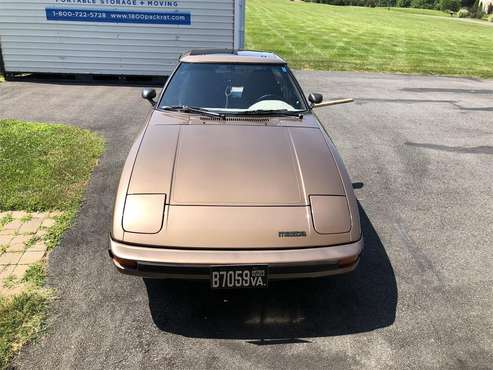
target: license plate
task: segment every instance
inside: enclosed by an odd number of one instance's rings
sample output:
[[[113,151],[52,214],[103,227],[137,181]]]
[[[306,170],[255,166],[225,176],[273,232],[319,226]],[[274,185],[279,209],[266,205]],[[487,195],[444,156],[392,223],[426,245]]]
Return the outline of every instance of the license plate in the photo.
[[[266,288],[268,285],[268,266],[260,265],[254,266],[222,266],[212,267],[210,273],[211,289],[224,289],[247,288]]]

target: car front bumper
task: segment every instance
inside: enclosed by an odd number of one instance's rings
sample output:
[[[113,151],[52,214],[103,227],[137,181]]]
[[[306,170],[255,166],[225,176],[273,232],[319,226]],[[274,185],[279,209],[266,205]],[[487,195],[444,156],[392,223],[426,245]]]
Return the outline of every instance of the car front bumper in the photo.
[[[115,241],[110,237],[109,253],[117,269],[122,273],[150,278],[204,280],[209,278],[209,270],[212,266],[225,265],[269,265],[269,280],[292,279],[325,276],[350,272],[356,268],[364,245],[363,238],[355,242],[342,245],[323,247],[314,247],[290,249],[221,250],[187,249],[178,249],[159,247],[138,246]]]

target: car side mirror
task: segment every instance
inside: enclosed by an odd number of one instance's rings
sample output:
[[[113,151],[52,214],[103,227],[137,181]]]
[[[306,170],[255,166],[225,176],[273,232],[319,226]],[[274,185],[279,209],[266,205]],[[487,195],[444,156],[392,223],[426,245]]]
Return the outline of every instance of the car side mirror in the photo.
[[[142,91],[142,98],[149,101],[153,106],[157,103],[154,100],[155,97],[156,99],[157,94],[155,90],[156,89],[148,88],[144,88]]]
[[[323,95],[318,93],[311,93],[310,95],[309,93],[308,99],[312,105],[318,104],[322,102],[323,100]]]
[[[364,186],[365,185],[361,182],[356,182],[352,183],[353,190],[354,189],[362,189]]]

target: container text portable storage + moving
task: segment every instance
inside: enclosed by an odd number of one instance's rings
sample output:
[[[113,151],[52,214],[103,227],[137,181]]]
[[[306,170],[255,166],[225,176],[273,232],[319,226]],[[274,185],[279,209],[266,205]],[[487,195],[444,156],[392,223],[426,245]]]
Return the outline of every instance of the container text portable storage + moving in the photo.
[[[107,75],[133,75],[164,76],[170,74],[180,54],[187,50],[201,48],[243,48],[245,0],[70,0],[0,0],[0,42],[5,73],[7,77],[23,72]]]

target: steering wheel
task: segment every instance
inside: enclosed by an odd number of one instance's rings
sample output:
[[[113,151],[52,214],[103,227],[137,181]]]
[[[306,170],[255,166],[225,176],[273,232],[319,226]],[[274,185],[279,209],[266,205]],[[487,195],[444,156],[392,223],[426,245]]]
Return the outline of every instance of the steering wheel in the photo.
[[[264,100],[279,100],[283,101],[282,97],[280,95],[276,94],[266,94],[260,97],[255,100],[254,104]]]

